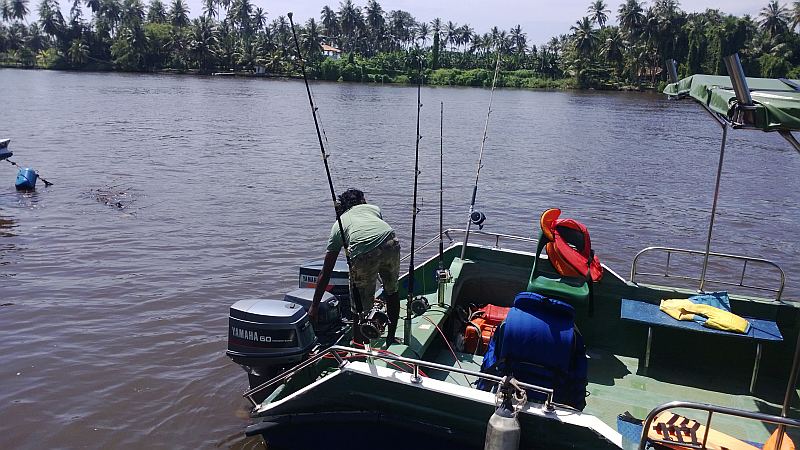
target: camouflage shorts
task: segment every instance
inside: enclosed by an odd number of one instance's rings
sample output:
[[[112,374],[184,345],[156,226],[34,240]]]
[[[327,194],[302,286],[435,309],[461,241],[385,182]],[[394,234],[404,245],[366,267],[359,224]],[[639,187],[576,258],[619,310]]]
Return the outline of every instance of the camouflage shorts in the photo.
[[[400,263],[400,247],[399,242],[392,234],[381,244],[373,250],[357,256],[353,260],[350,274],[351,308],[353,312],[357,314],[353,293],[356,288],[364,312],[369,311],[373,306],[375,296],[377,279],[379,274],[385,294],[392,294],[398,292],[398,283]]]

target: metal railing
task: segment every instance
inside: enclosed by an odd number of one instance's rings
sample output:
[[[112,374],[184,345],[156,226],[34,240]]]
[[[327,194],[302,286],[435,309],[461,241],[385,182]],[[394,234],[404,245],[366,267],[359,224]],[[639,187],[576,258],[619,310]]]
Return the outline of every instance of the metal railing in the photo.
[[[780,442],[785,427],[800,428],[800,421],[794,419],[757,412],[745,411],[727,407],[691,402],[674,401],[660,405],[650,412],[643,423],[642,435],[639,444],[638,450],[645,450],[647,441],[659,444],[678,444],[682,447],[696,449],[706,449],[707,442],[711,425],[711,420],[714,413],[754,420],[779,426],[779,440],[775,448],[780,448]],[[684,432],[690,435],[691,442],[662,439],[648,438],[649,431],[656,416],[662,412],[677,408],[703,411],[707,413],[704,436],[701,442],[697,442],[696,437],[691,433],[697,430],[685,428],[679,429],[676,433]]]
[[[421,383],[419,368],[423,367],[448,372],[458,373],[496,382],[502,382],[505,378],[488,374],[426,361],[408,358],[388,353],[336,345],[325,349],[315,355],[256,387],[250,389],[243,394],[255,407],[259,404],[253,399],[254,395],[276,384],[289,378],[304,369],[318,362],[329,354],[336,360],[340,369],[345,367],[347,363],[340,353],[360,355],[371,358],[408,364],[412,368],[411,379],[412,383]],[[552,389],[517,381],[518,385],[525,389],[537,392],[545,395],[544,407],[548,410],[553,410],[553,393]]]
[[[486,238],[490,238],[494,240],[493,248],[498,249],[503,248],[500,246],[501,240],[513,241],[533,243],[533,250],[538,242],[537,239],[520,236],[505,234],[488,232],[479,230],[469,230],[472,237],[478,236]],[[448,245],[451,245],[457,241],[450,234],[466,234],[466,229],[452,228],[443,231],[420,246],[416,247],[415,252],[416,253],[424,249],[430,245],[438,242],[441,236],[446,237],[449,241]],[[401,258],[401,261],[406,260],[410,255],[409,253]]]
[[[710,279],[706,277],[705,282],[714,283],[722,285],[733,286],[775,293],[776,295],[776,300],[780,300],[785,286],[785,272],[775,263],[766,259],[752,257],[713,252],[707,254],[712,257],[743,262],[738,282],[734,282],[714,279]],[[686,254],[700,256],[705,256],[705,251],[692,250],[677,248],[654,246],[656,247],[648,247],[638,252],[634,258],[631,269],[630,281],[635,283],[638,276],[658,276],[682,280],[701,281],[700,277],[672,274],[670,273],[672,254]],[[763,286],[759,286],[745,283],[745,277],[749,262],[752,265],[756,264],[766,266],[777,270],[780,278],[780,282],[778,288]],[[662,252],[666,253],[666,266],[663,273],[638,272],[639,257],[647,253],[653,253],[655,252]]]

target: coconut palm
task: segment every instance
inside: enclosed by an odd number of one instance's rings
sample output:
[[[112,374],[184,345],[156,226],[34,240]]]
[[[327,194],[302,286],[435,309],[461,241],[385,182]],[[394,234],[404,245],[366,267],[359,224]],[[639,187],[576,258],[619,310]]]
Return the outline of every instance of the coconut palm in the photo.
[[[183,0],[174,0],[171,6],[169,13],[169,20],[172,25],[176,27],[181,28],[186,26],[190,23],[188,15],[189,11],[188,7]]]
[[[64,19],[60,10],[58,2],[55,0],[42,0],[42,1],[39,7],[40,23],[42,31],[46,34],[53,37],[60,35],[65,29]]]
[[[363,22],[363,18],[360,9],[353,4],[352,0],[346,0],[340,3],[340,7],[337,13],[339,26],[344,39],[344,46],[346,50],[351,51],[355,50],[355,45],[358,39],[358,34]]]
[[[763,8],[759,14],[760,18],[759,22],[763,30],[772,37],[779,35],[788,30],[788,24],[790,17],[789,12],[785,6],[779,4],[777,0],[771,0],[766,7]]]
[[[322,24],[322,32],[330,39],[334,39],[338,37],[339,33],[339,26],[337,17],[335,11],[326,5],[321,11],[320,20]]]
[[[120,18],[121,22],[129,26],[141,27],[145,17],[145,10],[144,6],[140,0],[125,0],[122,6]]]
[[[202,8],[204,15],[208,17],[213,18],[218,16],[218,4],[217,0],[202,0]]]
[[[261,7],[255,7],[253,11],[251,18],[252,28],[256,31],[262,31],[265,27],[267,23],[267,17],[268,13]]]
[[[606,22],[608,18],[607,13],[610,12],[607,8],[606,3],[602,0],[596,0],[591,3],[587,11],[592,22],[596,23],[601,27],[599,28],[604,28]]]
[[[10,0],[11,14],[11,18],[16,19],[20,21],[24,21],[29,11],[27,6],[28,0]]]
[[[592,53],[596,48],[599,39],[596,32],[592,27],[592,21],[587,17],[583,17],[582,19],[577,21],[575,25],[571,27],[571,31],[573,31],[573,43],[580,56],[585,57],[590,57]]]
[[[454,45],[457,41],[459,32],[457,24],[451,21],[448,21],[444,29],[444,42],[449,43],[451,47],[451,51],[455,50],[454,49]]]
[[[148,7],[147,20],[150,23],[167,23],[167,15],[165,7],[161,0],[151,0],[151,1]]]
[[[78,67],[85,65],[88,61],[89,57],[89,46],[84,42],[82,38],[78,38],[71,41],[67,54],[67,58],[72,65]]]
[[[417,38],[421,43],[422,47],[424,47],[431,32],[429,26],[427,22],[421,22],[417,24]]]
[[[212,18],[208,16],[202,16],[192,21],[190,38],[189,43],[189,53],[198,63],[198,67],[201,72],[207,73],[212,67],[213,60],[215,56],[214,49],[217,44],[216,38],[217,34],[216,26]]]
[[[621,31],[630,36],[636,36],[639,34],[645,18],[642,5],[636,0],[628,0],[619,7],[617,17]]]
[[[13,16],[11,6],[9,0],[0,0],[0,15],[3,21],[10,21]]]
[[[792,29],[794,29],[798,27],[800,27],[800,1],[795,1],[792,8],[791,12],[792,18]]]

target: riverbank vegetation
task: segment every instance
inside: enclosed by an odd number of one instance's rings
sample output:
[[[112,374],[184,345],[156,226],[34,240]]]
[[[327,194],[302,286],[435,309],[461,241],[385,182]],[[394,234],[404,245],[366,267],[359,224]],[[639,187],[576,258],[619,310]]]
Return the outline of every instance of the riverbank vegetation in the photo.
[[[519,25],[506,31],[494,27],[484,32],[438,18],[426,22],[402,10],[385,11],[377,0],[369,0],[363,8],[345,0],[335,9],[324,5],[318,18],[310,18],[297,29],[310,74],[318,79],[386,83],[407,83],[417,79],[419,54],[425,62],[425,83],[440,85],[486,86],[490,84],[498,51],[502,58],[499,86],[531,88],[593,87],[597,88],[654,87],[666,80],[665,60],[676,59],[681,76],[696,73],[726,74],[722,57],[738,51],[748,76],[800,78],[800,1],[786,4],[770,0],[756,17],[736,17],[717,10],[686,13],[676,0],[655,0],[651,3],[627,0],[612,13],[605,0],[595,0],[568,31],[540,45],[532,45]],[[146,6],[142,0],[76,0],[65,16],[57,0],[41,0],[32,12],[29,0],[0,0],[0,66],[84,70],[114,70],[152,72],[229,73],[296,76],[298,71],[288,18],[281,15],[271,20],[266,11],[247,0],[205,0],[201,15],[191,20],[186,0],[151,0]]]

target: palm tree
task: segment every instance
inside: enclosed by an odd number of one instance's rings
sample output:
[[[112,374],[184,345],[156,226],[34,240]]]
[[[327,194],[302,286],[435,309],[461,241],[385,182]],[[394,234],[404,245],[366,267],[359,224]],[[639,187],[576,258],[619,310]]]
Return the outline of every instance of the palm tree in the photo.
[[[457,41],[459,32],[457,24],[451,21],[448,21],[444,31],[445,36],[444,37],[445,43],[449,43],[451,47],[451,51],[455,50],[454,49],[454,45]]]
[[[39,6],[40,24],[44,32],[52,37],[59,36],[65,29],[64,19],[60,10],[58,2],[55,0],[43,0]]]
[[[8,0],[2,0],[0,3],[0,15],[3,21],[9,21],[13,16],[11,5]]]
[[[151,1],[148,7],[147,20],[150,23],[167,23],[167,15],[164,4],[159,0],[151,0]]]
[[[202,8],[205,16],[213,18],[218,16],[218,4],[217,0],[202,0]]]
[[[11,17],[24,22],[25,16],[30,12],[27,6],[28,0],[10,0],[11,10]]]
[[[99,0],[85,0],[85,5],[89,8],[90,8],[93,14],[96,14],[100,8],[100,4]]]
[[[144,5],[142,4],[141,0],[125,0],[121,12],[120,18],[123,23],[131,27],[141,27],[145,17]]]
[[[774,37],[788,30],[788,23],[790,19],[789,12],[785,6],[779,5],[777,0],[771,0],[766,7],[762,9],[759,15],[761,18],[759,22],[763,30],[772,37]]]
[[[602,49],[603,55],[606,59],[608,61],[614,64],[615,69],[615,73],[618,77],[622,73],[624,58],[624,47],[625,43],[623,37],[619,31],[615,26],[606,39]]]
[[[267,17],[268,13],[261,7],[256,7],[253,11],[251,19],[252,23],[252,26],[255,31],[260,31],[264,29],[267,23]]]
[[[571,31],[573,31],[573,43],[580,56],[586,57],[590,57],[597,45],[598,37],[595,31],[592,27],[592,21],[587,17],[583,17],[582,19],[577,21],[575,25],[571,27]]]
[[[361,10],[355,6],[351,0],[346,0],[340,4],[340,8],[337,14],[341,31],[345,38],[345,46],[346,50],[350,51],[354,50],[354,45],[357,40],[357,33],[362,22]]]
[[[323,32],[329,39],[336,39],[339,34],[339,26],[336,14],[330,7],[326,5],[321,11],[320,19],[322,24]]]
[[[794,1],[791,13],[792,17],[792,29],[794,29],[800,26],[800,1]]]
[[[607,8],[607,6],[603,0],[596,0],[591,3],[587,11],[591,20],[596,23],[601,27],[599,28],[604,28],[605,24],[607,21],[608,17],[606,13],[610,12]]]
[[[465,47],[465,49],[469,45],[473,38],[474,34],[474,29],[466,24],[459,27],[459,45]]]
[[[424,47],[431,32],[429,26],[427,22],[421,22],[417,24],[417,38],[421,43],[422,47]]]
[[[621,30],[628,36],[636,36],[640,34],[640,30],[644,21],[643,6],[636,0],[628,0],[618,8],[618,16],[617,16]]]
[[[188,7],[183,0],[174,0],[171,6],[169,14],[169,19],[171,24],[176,27],[181,28],[186,26],[190,23],[188,15],[189,11]]]
[[[88,45],[84,42],[82,38],[78,38],[72,40],[69,48],[67,54],[68,59],[73,66],[81,66],[85,65],[88,61],[89,55],[89,49]]]
[[[303,31],[300,36],[301,46],[302,49],[305,53],[308,61],[315,61],[321,59],[321,38],[318,25],[314,19],[310,18],[306,23]]]
[[[208,16],[202,16],[193,20],[191,28],[191,37],[189,43],[189,53],[198,63],[198,67],[201,72],[207,73],[211,69],[213,58],[216,56],[214,50],[217,44],[216,38],[217,32],[216,27],[212,18]]]

